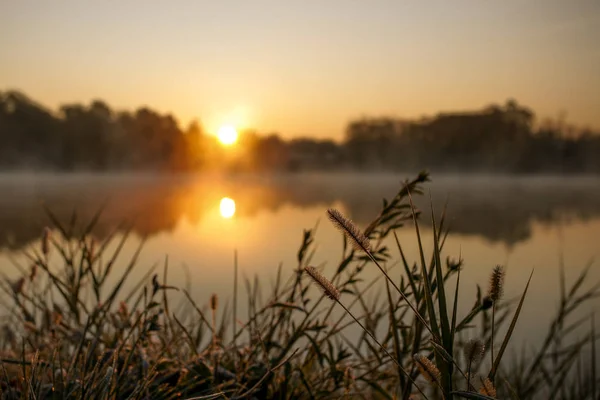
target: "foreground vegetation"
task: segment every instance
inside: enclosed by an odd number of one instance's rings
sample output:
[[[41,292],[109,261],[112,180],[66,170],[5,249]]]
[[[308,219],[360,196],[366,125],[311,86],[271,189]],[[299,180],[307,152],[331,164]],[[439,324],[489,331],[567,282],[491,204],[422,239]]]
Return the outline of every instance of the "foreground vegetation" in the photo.
[[[91,235],[100,213],[87,225],[80,226],[75,215],[66,225],[54,218],[55,229],[45,231],[41,248],[30,248],[27,254],[31,267],[17,266],[23,276],[13,280],[3,277],[5,316],[1,339],[0,388],[3,399],[122,399],[365,398],[402,399],[597,399],[594,317],[572,321],[575,310],[598,295],[600,286],[586,287],[587,268],[569,288],[562,278],[557,315],[533,352],[507,357],[506,350],[526,299],[529,282],[523,282],[522,296],[514,301],[503,298],[505,268],[490,265],[490,288],[478,289],[476,299],[461,299],[460,280],[462,261],[442,257],[448,230],[444,213],[422,212],[413,208],[412,197],[420,194],[429,176],[423,174],[405,183],[391,200],[383,202],[382,210],[363,231],[336,210],[327,210],[328,218],[341,230],[345,249],[338,265],[324,269],[313,266],[314,230],[305,230],[297,257],[298,265],[289,275],[280,267],[269,293],[259,279],[238,281],[237,265],[233,278],[233,307],[227,308],[214,294],[206,304],[197,304],[188,290],[167,285],[168,264],[159,276],[152,267],[138,283],[128,282],[142,245],[129,261],[120,260],[121,250],[129,235],[113,235],[97,244]],[[414,227],[420,250],[418,260],[408,260],[394,230],[406,223]],[[422,237],[418,226],[420,218],[432,219],[432,238]],[[361,279],[365,269],[379,269],[379,278],[366,283]],[[460,316],[458,303],[475,302],[468,314]],[[247,303],[248,316],[238,314],[242,295]],[[427,240],[433,242],[433,254],[426,254],[421,245]],[[383,296],[366,296],[377,287]],[[587,323],[592,323],[588,334],[580,335]]]

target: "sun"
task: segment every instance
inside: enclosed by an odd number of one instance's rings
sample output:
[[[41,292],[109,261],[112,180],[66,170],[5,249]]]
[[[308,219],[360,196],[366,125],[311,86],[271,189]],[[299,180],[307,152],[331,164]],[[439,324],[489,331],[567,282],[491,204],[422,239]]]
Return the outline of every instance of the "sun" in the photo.
[[[233,199],[226,197],[225,197],[221,199],[220,204],[220,213],[222,217],[228,219],[234,216],[236,209],[235,201]]]
[[[232,145],[237,142],[238,137],[238,133],[235,127],[231,125],[224,125],[219,128],[217,135],[219,141],[224,145],[228,146]]]

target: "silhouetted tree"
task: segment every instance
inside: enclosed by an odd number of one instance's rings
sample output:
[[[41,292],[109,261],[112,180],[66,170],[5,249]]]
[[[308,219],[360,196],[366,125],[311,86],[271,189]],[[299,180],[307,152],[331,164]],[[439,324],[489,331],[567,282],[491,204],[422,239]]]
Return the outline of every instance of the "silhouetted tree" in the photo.
[[[419,120],[405,120],[390,118],[364,118],[348,123],[343,143],[307,138],[299,138],[286,141],[276,134],[263,136],[253,131],[241,132],[239,143],[232,148],[223,148],[212,135],[207,135],[196,120],[183,131],[174,117],[143,107],[134,112],[114,112],[104,101],[96,100],[87,105],[77,104],[62,105],[58,112],[48,110],[18,91],[0,92],[0,167],[72,170],[120,170],[131,169],[183,171],[219,168],[249,171],[293,171],[355,168],[361,170],[420,170],[424,168],[447,172],[560,173],[600,173],[600,136],[589,129],[578,129],[566,123],[563,115],[556,120],[543,120],[536,129],[536,117],[530,109],[510,98],[503,106],[493,105],[471,113],[447,113]]]

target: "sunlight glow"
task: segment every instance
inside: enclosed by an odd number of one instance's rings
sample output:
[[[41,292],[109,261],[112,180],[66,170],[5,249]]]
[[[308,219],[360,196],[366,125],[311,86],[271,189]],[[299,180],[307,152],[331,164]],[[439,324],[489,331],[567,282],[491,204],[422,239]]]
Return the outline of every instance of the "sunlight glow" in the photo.
[[[233,144],[237,141],[238,137],[238,133],[235,127],[231,125],[224,125],[219,128],[217,135],[219,141],[224,145],[228,146]]]
[[[234,216],[236,209],[235,201],[233,199],[226,197],[225,197],[221,199],[220,204],[220,213],[223,218],[230,218]]]

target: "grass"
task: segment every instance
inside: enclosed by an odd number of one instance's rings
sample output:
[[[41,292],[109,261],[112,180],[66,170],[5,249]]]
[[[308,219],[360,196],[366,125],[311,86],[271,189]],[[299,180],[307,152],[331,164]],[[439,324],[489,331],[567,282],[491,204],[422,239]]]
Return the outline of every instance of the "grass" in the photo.
[[[53,218],[52,234],[45,230],[41,248],[26,250],[29,267],[18,266],[21,276],[13,281],[2,275],[4,315],[1,340],[0,387],[3,399],[293,399],[297,398],[466,399],[597,399],[596,338],[593,316],[573,321],[575,312],[600,294],[600,285],[587,286],[588,266],[569,287],[562,273],[558,310],[545,336],[535,348],[507,358],[506,353],[526,300],[531,277],[523,285],[520,299],[502,299],[504,268],[490,266],[490,287],[485,294],[479,288],[476,299],[461,299],[460,280],[462,260],[441,259],[448,232],[445,211],[438,215],[432,208],[428,213],[433,226],[431,239],[422,236],[418,225],[423,213],[414,207],[413,196],[421,195],[429,176],[424,173],[405,183],[391,200],[384,200],[381,210],[364,232],[335,209],[326,212],[345,240],[342,257],[335,269],[314,268],[311,260],[314,249],[314,230],[304,231],[295,269],[288,276],[280,266],[272,290],[263,291],[260,279],[244,279],[248,316],[239,315],[238,304],[243,295],[234,255],[233,300],[231,309],[214,295],[206,304],[197,304],[187,289],[168,286],[168,259],[157,273],[158,266],[151,267],[139,282],[130,282],[142,244],[129,259],[122,259],[122,248],[129,235],[111,235],[97,244],[90,235],[102,212],[85,225],[78,224],[76,215],[66,224]],[[394,231],[404,225],[413,225],[419,248],[419,260],[409,261]],[[364,269],[379,269],[379,278],[363,282]],[[466,316],[459,313],[459,304],[476,301]],[[423,241],[432,241],[432,254],[425,254]],[[589,323],[589,334],[577,337]],[[385,289],[373,298],[371,294],[375,288]],[[352,338],[350,333],[359,331],[359,338]],[[401,271],[391,268],[398,263]]]

